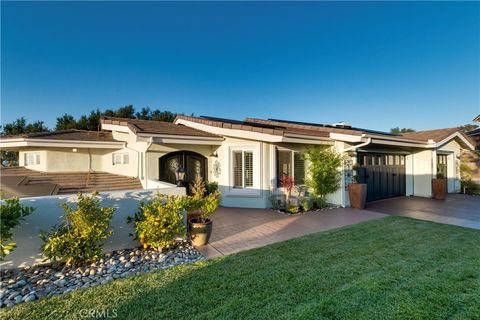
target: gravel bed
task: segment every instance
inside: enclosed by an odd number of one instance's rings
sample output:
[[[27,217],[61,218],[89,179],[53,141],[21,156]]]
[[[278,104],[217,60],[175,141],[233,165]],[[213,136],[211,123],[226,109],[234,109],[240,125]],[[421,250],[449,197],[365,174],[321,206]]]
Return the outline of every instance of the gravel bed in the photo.
[[[106,254],[96,262],[79,267],[68,267],[54,263],[0,271],[0,308],[13,306],[21,303],[33,301],[41,298],[54,296],[70,292],[74,290],[91,287],[108,283],[117,279],[125,278],[160,269],[165,269],[177,265],[199,261],[205,259],[196,249],[187,242],[181,242],[176,247],[163,252],[154,250],[132,249],[120,250]]]

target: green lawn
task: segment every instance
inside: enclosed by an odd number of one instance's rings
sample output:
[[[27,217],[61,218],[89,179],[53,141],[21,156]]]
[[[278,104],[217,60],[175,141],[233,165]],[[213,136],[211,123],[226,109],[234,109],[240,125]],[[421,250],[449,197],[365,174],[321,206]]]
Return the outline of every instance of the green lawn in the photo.
[[[309,319],[313,318],[364,319],[480,319],[480,231],[399,217],[389,217],[383,219],[303,237],[211,261],[173,268],[123,280],[57,297],[2,310],[0,316],[4,319],[80,319],[89,308],[117,315],[119,319],[218,319]]]

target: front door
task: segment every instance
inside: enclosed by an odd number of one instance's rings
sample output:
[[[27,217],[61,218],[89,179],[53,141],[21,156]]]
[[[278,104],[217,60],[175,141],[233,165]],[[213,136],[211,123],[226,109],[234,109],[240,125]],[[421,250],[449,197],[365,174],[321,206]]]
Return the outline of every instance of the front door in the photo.
[[[180,151],[167,154],[159,159],[159,180],[177,185],[176,172],[181,166],[187,170],[183,184],[188,190],[189,183],[194,180],[197,176],[201,177],[205,181],[207,180],[206,171],[207,159],[198,153],[187,151]]]
[[[367,201],[371,201],[393,197],[405,195],[406,178],[405,173],[405,155],[394,154],[370,153],[359,153],[358,158],[358,162],[359,166],[358,173],[359,182],[367,184]]]

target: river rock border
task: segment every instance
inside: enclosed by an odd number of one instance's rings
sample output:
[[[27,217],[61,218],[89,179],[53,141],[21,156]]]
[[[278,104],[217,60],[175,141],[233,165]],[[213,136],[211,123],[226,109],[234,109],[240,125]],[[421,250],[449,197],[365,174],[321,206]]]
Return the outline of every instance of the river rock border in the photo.
[[[0,271],[0,308],[13,306],[25,302],[29,302],[46,297],[50,297],[70,292],[74,290],[105,284],[115,280],[170,267],[177,265],[199,261],[205,259],[196,249],[187,242],[181,242],[176,247],[163,252],[153,250],[127,249],[108,253],[96,262],[82,267],[71,267],[48,264]]]

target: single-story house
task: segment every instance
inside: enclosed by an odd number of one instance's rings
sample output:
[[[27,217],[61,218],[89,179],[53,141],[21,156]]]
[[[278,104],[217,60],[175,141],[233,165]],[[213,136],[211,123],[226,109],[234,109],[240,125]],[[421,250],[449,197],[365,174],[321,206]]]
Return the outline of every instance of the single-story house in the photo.
[[[347,185],[352,182],[352,169],[355,164],[361,169],[360,179],[368,185],[368,201],[397,196],[432,197],[431,180],[441,167],[448,179],[448,192],[460,192],[459,158],[463,149],[473,150],[474,146],[467,136],[455,128],[414,132],[400,135],[352,127],[344,123],[329,125],[270,119],[247,118],[243,121],[206,117],[178,116],[173,123],[143,120],[103,117],[101,121],[101,131],[93,132],[74,130],[0,138],[0,149],[5,150],[19,151],[19,165],[28,169],[46,172],[104,172],[136,178],[145,189],[169,187],[176,184],[176,170],[181,167],[186,169],[186,184],[198,175],[206,180],[218,182],[222,195],[222,205],[229,206],[262,208],[269,207],[271,196],[283,192],[278,180],[283,173],[292,176],[298,185],[303,184],[307,169],[301,155],[308,146],[329,146],[347,157],[341,169],[341,187],[327,198],[330,203],[349,207]],[[447,165],[436,167],[440,163]]]

